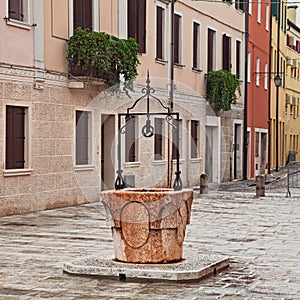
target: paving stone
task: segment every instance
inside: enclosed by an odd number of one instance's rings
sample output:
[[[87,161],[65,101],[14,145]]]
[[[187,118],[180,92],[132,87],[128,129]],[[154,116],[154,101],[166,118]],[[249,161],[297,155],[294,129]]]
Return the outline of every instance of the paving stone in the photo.
[[[214,277],[199,282],[185,283],[154,282],[148,280],[134,282],[130,281],[122,282],[114,279],[74,276],[63,273],[63,262],[79,260],[88,256],[96,256],[106,258],[113,258],[113,246],[110,228],[106,223],[104,212],[100,203],[0,218],[0,300],[14,300],[41,299],[45,298],[54,299],[214,299],[300,299],[300,267],[299,263],[300,247],[299,227],[300,223],[300,192],[292,193],[292,198],[285,198],[285,188],[270,188],[266,185],[266,197],[255,198],[255,188],[242,187],[236,188],[229,184],[220,191],[215,191],[205,195],[196,195],[193,205],[191,223],[187,228],[184,250],[184,258],[197,255],[230,256],[230,268]]]

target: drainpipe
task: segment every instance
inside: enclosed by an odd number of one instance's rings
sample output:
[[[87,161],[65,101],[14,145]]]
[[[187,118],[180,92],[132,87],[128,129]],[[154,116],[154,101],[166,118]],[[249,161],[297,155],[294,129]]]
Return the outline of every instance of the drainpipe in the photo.
[[[244,90],[244,123],[243,144],[243,180],[247,180],[247,166],[248,158],[247,160],[248,153],[247,132],[247,127],[248,99],[248,83],[247,79],[248,75],[248,38],[249,32],[248,34],[249,26],[249,5],[247,0],[246,4],[245,19],[245,68],[244,81],[245,79]]]
[[[270,14],[270,31],[269,50],[269,68],[268,73],[269,71],[268,90],[268,170],[268,174],[271,174],[271,78],[272,70],[271,66],[272,62],[272,52],[271,54],[272,48],[272,33],[273,29],[272,22],[273,19],[272,12]]]
[[[275,148],[276,154],[276,171],[280,170],[279,169],[279,85],[276,85],[276,144]],[[279,66],[280,60],[280,40],[281,12],[280,5],[281,7],[281,0],[278,0],[277,7],[278,18],[277,19],[278,23],[277,30],[277,61],[276,76],[280,78],[280,64]]]

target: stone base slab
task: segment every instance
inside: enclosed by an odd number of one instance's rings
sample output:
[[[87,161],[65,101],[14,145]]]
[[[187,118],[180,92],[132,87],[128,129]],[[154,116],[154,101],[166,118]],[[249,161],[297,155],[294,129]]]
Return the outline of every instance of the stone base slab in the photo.
[[[64,272],[71,274],[78,275],[101,276],[117,277],[121,280],[126,280],[126,278],[160,280],[183,281],[191,281],[200,280],[219,273],[221,271],[229,267],[229,258],[212,255],[199,255],[194,258],[185,259],[182,261],[177,263],[159,264],[139,264],[118,262],[111,259],[103,259],[95,256],[86,258],[73,262],[64,264]]]

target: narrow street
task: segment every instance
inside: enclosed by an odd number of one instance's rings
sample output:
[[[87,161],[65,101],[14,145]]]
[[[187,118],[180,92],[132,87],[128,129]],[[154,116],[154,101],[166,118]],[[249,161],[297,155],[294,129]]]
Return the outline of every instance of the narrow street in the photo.
[[[255,198],[255,187],[244,191],[213,191],[205,195],[195,194],[191,223],[187,228],[184,250],[184,256],[203,254],[216,254],[230,257],[230,268],[214,277],[198,282],[190,283],[130,281],[121,282],[115,279],[71,276],[63,273],[63,264],[86,256],[97,255],[109,258],[113,258],[113,247],[110,229],[107,225],[102,207],[99,203],[1,218],[0,223],[1,260],[0,277],[0,299],[129,299],[300,299],[300,236],[299,232],[300,218],[300,194],[294,193],[291,198],[285,198],[285,188],[275,188],[268,186],[265,198]]]

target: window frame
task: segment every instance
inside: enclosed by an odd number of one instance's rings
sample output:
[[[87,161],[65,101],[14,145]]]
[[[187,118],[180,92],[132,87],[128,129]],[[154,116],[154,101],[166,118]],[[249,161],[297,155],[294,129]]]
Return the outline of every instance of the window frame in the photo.
[[[198,120],[191,120],[190,123],[190,158],[192,159],[196,159],[200,158],[199,148],[200,142],[200,121]]]
[[[31,8],[29,0],[6,0],[6,14],[8,18],[8,21],[15,23],[17,23],[29,25],[30,23],[31,16],[30,11]],[[23,16],[23,20],[21,15],[20,17],[22,18],[15,18],[10,15],[10,6],[11,1],[19,1],[20,3],[21,8],[20,9],[20,15],[22,14]]]
[[[192,65],[192,69],[197,70],[201,70],[201,57],[200,53],[201,49],[201,23],[194,20],[193,23],[192,37],[193,41],[193,46]],[[195,25],[197,28],[197,32],[195,32]]]
[[[174,29],[173,33],[174,39],[174,51],[173,60],[175,65],[182,65],[182,26],[183,18],[181,14],[177,12],[175,12],[174,15]],[[178,27],[177,25],[178,23]]]
[[[6,104],[5,109],[5,149],[4,147],[5,155],[4,171],[4,175],[7,174],[5,173],[14,175],[15,172],[27,173],[26,172],[30,171],[30,154],[29,156],[30,150],[30,146],[29,139],[30,141],[29,128],[29,118],[30,110],[28,106],[24,105]],[[7,115],[8,111],[8,107],[21,108],[22,108],[24,112],[23,127],[24,142],[23,147],[23,157],[24,163],[22,167],[16,167],[8,168],[7,165],[7,156],[8,148],[7,150],[8,145],[7,140],[8,132],[7,134],[8,126],[7,122],[8,118]],[[13,121],[14,125],[16,123],[14,119]],[[15,138],[19,138],[21,137],[17,137]]]
[[[256,86],[259,87],[260,85],[260,57],[257,57],[256,60]]]
[[[146,30],[147,8],[147,4],[146,0],[127,0],[127,38],[132,37],[130,38],[135,38],[139,45],[139,53],[141,54],[145,54],[146,52]],[[129,11],[132,6],[134,10],[133,12]],[[143,20],[141,16],[144,14],[144,18]],[[131,13],[133,14],[132,16]]]
[[[222,69],[225,70],[226,70],[231,73],[232,66],[231,61],[231,37],[225,33],[222,36]]]
[[[206,46],[207,52],[207,73],[216,69],[216,36],[217,32],[215,29],[208,27],[207,30],[207,48]],[[211,36],[212,45],[210,45],[210,34]],[[211,65],[210,62],[210,56],[211,58]]]
[[[132,116],[130,117],[132,118],[125,122],[133,122],[128,124],[125,128],[125,163],[134,163],[138,162],[138,134],[137,136],[138,132],[137,133],[138,127],[138,117],[136,116]],[[129,138],[135,142],[131,143],[127,140]],[[127,130],[133,129],[133,131],[131,132]],[[134,157],[134,160],[131,160],[131,157]],[[132,136],[129,135],[131,134]],[[129,152],[132,151],[131,153]]]
[[[166,14],[166,10],[165,6],[158,4],[156,6],[156,59],[158,59],[165,60],[166,56]],[[161,49],[158,48],[158,32],[159,34],[158,27],[158,9],[161,9],[161,29],[160,27],[161,31],[160,33],[161,35]],[[161,57],[158,56],[158,52],[160,51],[161,53]]]
[[[165,122],[163,118],[155,118],[154,121],[154,126],[155,130],[154,137],[154,161],[161,161],[165,159],[165,133],[165,125],[164,127]]]
[[[242,50],[241,45],[242,47],[242,42],[240,40],[236,40],[236,75],[237,79],[241,79],[242,76],[241,71],[242,67],[241,69],[241,54]]]
[[[74,158],[74,163],[76,167],[82,167],[91,166],[92,164],[92,111],[89,111],[77,109],[75,111],[75,145],[74,149],[75,153]],[[78,140],[78,124],[77,113],[81,113],[81,115],[78,120],[80,120],[82,116],[86,114],[88,117],[87,124],[83,124],[86,126],[87,134],[88,141],[86,145],[85,145],[87,149],[86,152],[87,158],[86,162],[80,163],[78,161]],[[82,138],[83,137],[79,138],[82,139]]]

